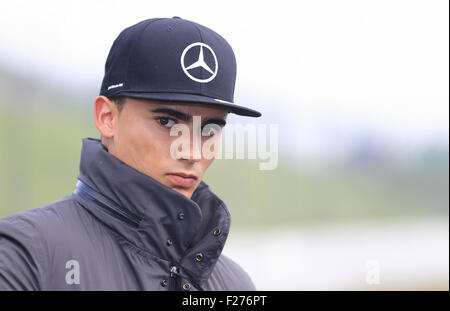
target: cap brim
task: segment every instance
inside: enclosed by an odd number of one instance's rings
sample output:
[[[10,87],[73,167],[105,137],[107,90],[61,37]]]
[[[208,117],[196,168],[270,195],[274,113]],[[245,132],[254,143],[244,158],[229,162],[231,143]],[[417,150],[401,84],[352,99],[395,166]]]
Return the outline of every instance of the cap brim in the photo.
[[[157,100],[166,101],[186,102],[193,103],[207,104],[207,106],[228,108],[230,112],[234,113],[238,115],[246,116],[251,117],[260,117],[261,113],[255,110],[234,104],[223,100],[205,96],[193,94],[173,93],[161,93],[157,92],[149,93],[133,92],[121,91],[118,95],[139,99]]]

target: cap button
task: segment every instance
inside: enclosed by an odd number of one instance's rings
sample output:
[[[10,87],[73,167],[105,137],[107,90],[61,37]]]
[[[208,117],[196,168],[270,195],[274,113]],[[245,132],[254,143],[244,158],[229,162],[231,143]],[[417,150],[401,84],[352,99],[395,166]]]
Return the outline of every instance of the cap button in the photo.
[[[177,19],[182,19],[178,16],[173,16],[175,17],[171,17]]]

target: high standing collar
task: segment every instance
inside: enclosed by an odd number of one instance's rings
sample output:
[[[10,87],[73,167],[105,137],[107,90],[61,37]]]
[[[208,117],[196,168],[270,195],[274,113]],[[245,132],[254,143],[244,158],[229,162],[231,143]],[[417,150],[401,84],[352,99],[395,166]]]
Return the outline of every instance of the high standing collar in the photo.
[[[207,184],[202,181],[195,191],[190,199],[129,166],[108,152],[98,139],[84,138],[83,142],[80,165],[80,171],[78,179],[95,191],[111,201],[127,215],[131,215],[132,223],[114,216],[98,204],[85,200],[83,206],[101,221],[134,245],[154,256],[179,266],[199,284],[204,283],[209,277],[222,251],[229,232],[231,217],[228,208],[220,198],[212,192]],[[196,260],[197,253],[204,255],[200,261]]]

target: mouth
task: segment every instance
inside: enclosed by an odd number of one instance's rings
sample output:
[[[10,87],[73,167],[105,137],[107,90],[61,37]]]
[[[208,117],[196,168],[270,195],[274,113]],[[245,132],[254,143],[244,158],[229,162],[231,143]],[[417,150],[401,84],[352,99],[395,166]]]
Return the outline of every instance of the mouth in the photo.
[[[196,182],[198,178],[198,177],[192,174],[188,174],[180,172],[176,172],[178,173],[170,173],[166,174],[171,182],[175,185],[184,188],[191,188]]]

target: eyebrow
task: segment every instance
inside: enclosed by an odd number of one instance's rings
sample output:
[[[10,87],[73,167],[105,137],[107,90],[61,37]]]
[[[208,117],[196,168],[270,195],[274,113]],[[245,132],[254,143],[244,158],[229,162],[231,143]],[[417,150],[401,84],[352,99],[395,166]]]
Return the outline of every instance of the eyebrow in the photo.
[[[206,126],[204,125],[209,124],[213,123],[216,124],[220,126],[224,126],[226,125],[226,121],[224,119],[216,118],[210,118],[206,119],[202,126]]]
[[[187,122],[191,120],[192,116],[176,110],[175,109],[165,108],[156,108],[158,109],[153,109],[152,112],[165,114]],[[203,123],[202,127],[207,124],[213,123],[218,125],[221,126],[225,126],[227,122],[223,119],[219,118],[207,118]]]
[[[189,121],[191,118],[191,116],[189,115],[173,109],[165,108],[159,108],[152,110],[152,112],[159,113],[161,113],[169,115],[181,120],[185,121]]]

